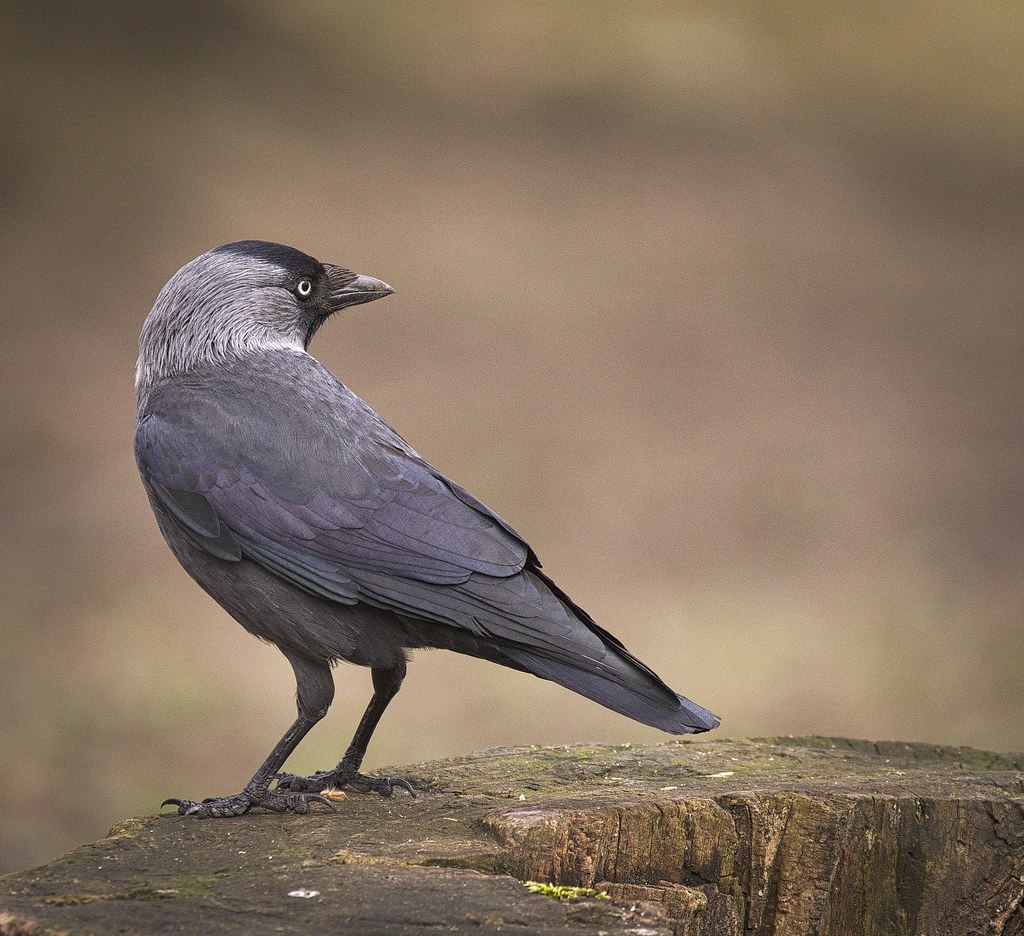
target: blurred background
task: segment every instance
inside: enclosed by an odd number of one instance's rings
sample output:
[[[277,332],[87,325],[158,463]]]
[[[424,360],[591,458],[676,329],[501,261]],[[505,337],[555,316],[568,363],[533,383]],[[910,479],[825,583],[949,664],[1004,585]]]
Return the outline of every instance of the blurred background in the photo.
[[[159,537],[132,460],[136,336],[158,290],[178,266],[214,245],[247,237],[281,241],[392,283],[396,296],[341,316],[320,333],[313,351],[434,463],[470,489],[527,535],[556,581],[675,687],[722,715],[721,736],[813,733],[1024,748],[1022,497],[1024,165],[1024,9],[1017,4],[632,3],[266,2],[35,4],[11,0],[0,7],[2,414],[0,670],[0,871],[24,867],[99,836],[118,818],[155,811],[162,798],[237,792],[294,716],[292,671],[277,651],[250,638],[187,579]],[[662,736],[547,683],[448,653],[419,653],[369,752],[368,768],[511,744],[654,741]],[[288,764],[302,773],[336,763],[371,692],[368,672],[341,666],[335,705]]]

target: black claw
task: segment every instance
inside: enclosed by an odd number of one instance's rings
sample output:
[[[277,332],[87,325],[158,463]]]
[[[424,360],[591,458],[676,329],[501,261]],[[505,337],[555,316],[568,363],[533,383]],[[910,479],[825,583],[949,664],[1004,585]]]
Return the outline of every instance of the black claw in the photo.
[[[408,792],[412,798],[417,798],[417,794],[413,786],[409,782],[402,778],[393,778],[392,784],[400,787]]]
[[[337,811],[335,806],[328,798],[318,794],[304,794],[306,803],[319,803],[325,805],[333,812]]]
[[[161,805],[161,809],[168,804],[177,806],[178,815],[184,816],[193,814],[200,810],[202,806],[194,801],[188,799],[168,798]]]
[[[396,787],[405,790],[415,799],[417,795],[415,790],[409,782],[400,777],[376,777],[361,775],[356,775],[347,782],[355,789],[361,792],[377,792],[382,798],[388,798],[392,796]]]
[[[403,778],[397,777],[381,777],[379,778],[366,778],[371,781],[368,788],[376,791],[383,797],[391,797],[396,787],[404,790],[409,793],[412,798],[417,798],[417,793],[410,783]]]

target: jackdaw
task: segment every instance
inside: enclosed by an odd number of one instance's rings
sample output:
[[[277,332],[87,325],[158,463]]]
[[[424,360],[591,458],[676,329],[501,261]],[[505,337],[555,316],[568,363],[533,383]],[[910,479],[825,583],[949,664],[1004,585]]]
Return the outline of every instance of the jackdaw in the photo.
[[[251,634],[277,645],[295,671],[299,715],[240,794],[203,800],[169,799],[183,816],[218,817],[246,814],[254,805],[278,812],[306,813],[325,788],[347,786],[388,796],[398,787],[416,795],[402,778],[362,775],[360,768],[371,734],[405,677],[408,650],[444,647],[552,681],[639,722],[676,734],[708,731],[720,723],[713,713],[677,694],[575,603],[546,575],[531,547],[508,523],[422,458],[371,408],[306,352],[312,339],[332,313],[392,294],[391,286],[281,245],[246,240],[218,247],[185,264],[162,289],[142,329],[137,374],[136,460],[160,530],[185,571]],[[332,664],[342,660],[370,668],[374,694],[339,765],[307,777],[278,772],[312,725],[324,717],[333,698]]]

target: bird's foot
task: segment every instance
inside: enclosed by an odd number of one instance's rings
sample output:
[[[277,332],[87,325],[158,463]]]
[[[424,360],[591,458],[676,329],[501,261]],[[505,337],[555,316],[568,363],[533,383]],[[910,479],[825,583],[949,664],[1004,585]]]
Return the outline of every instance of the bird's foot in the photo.
[[[391,797],[396,788],[405,790],[413,798],[417,797],[416,791],[410,782],[401,777],[379,776],[369,776],[354,772],[349,778],[345,780],[345,784],[360,792],[375,792],[384,797]]]
[[[309,776],[303,776],[286,773],[277,774],[277,790],[322,792],[327,789],[349,787],[359,792],[375,792],[384,797],[391,797],[395,789],[403,789],[415,799],[417,795],[414,788],[406,779],[398,777],[364,775],[352,770],[335,769],[328,771],[319,771]]]
[[[207,798],[200,803],[187,799],[169,798],[162,803],[161,807],[171,804],[177,806],[179,815],[201,818],[218,818],[243,815],[255,806],[279,813],[291,812],[299,814],[308,814],[312,803],[320,803],[335,811],[333,804],[326,798],[317,794],[304,792],[288,794],[258,789],[254,791],[245,791],[230,797]]]

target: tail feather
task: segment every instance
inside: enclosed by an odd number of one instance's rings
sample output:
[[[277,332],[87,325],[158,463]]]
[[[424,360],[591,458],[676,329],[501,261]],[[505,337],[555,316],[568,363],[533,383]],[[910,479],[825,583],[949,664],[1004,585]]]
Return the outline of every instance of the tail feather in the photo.
[[[633,669],[632,680],[639,683],[634,689],[625,684],[621,674],[607,674],[582,669],[566,662],[537,654],[515,645],[505,645],[501,649],[502,653],[533,674],[555,682],[610,709],[642,723],[673,734],[699,733],[716,728],[720,722],[719,718],[708,710],[686,698],[671,691],[655,676],[656,686],[651,684],[647,667]],[[626,664],[628,660],[618,657],[619,664]]]
[[[588,658],[586,654],[574,658],[537,652],[520,644],[502,644],[501,653],[535,675],[555,682],[625,716],[673,734],[699,733],[717,728],[721,720],[707,709],[676,693],[649,667],[637,658],[612,634],[601,627],[539,568],[530,569],[558,599],[566,610],[603,644],[606,652],[600,663]]]

